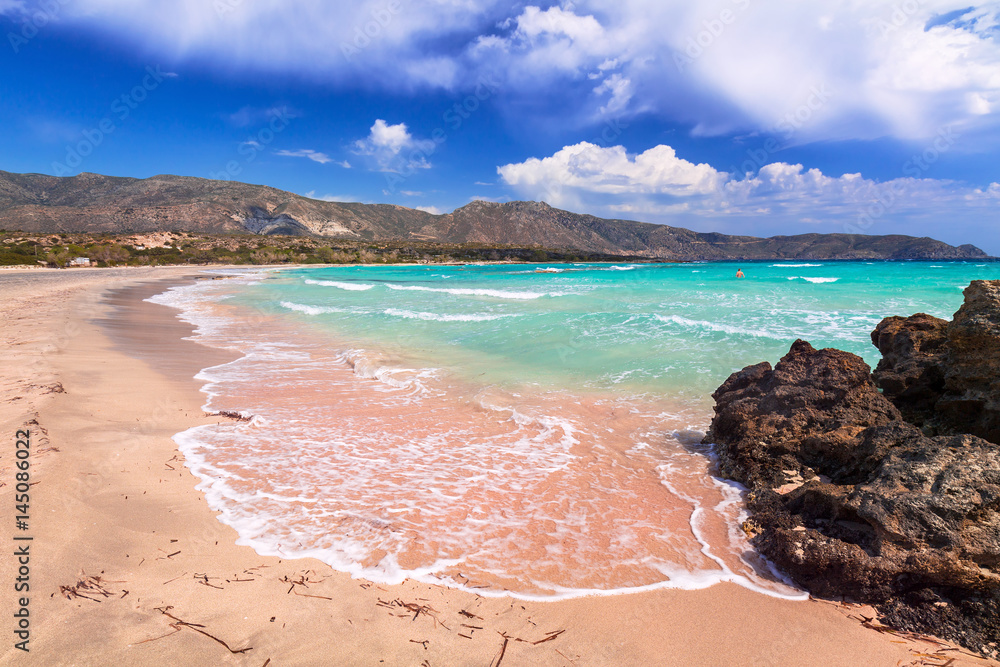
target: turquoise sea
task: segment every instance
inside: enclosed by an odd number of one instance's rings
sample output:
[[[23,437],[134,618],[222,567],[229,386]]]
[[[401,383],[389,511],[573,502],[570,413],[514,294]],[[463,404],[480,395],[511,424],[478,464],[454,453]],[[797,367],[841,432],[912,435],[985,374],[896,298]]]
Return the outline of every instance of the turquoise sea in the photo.
[[[925,262],[792,262],[682,264],[430,266],[350,267],[283,272],[241,294],[239,302],[272,313],[299,318],[306,326],[323,328],[341,341],[380,348],[422,364],[441,365],[478,382],[657,392],[697,399],[710,393],[733,371],[765,359],[776,361],[798,337],[818,347],[836,347],[856,353],[873,365],[880,358],[868,335],[882,317],[922,312],[949,318],[962,303],[962,290],[971,279],[1000,278],[1000,264]],[[747,278],[735,280],[736,269],[743,268]]]
[[[549,598],[626,592],[654,587],[697,588],[728,580],[770,595],[802,597],[749,548],[741,529],[740,488],[713,476],[711,447],[699,443],[712,414],[710,393],[734,371],[762,360],[777,362],[796,338],[860,354],[872,366],[879,360],[868,335],[882,317],[923,312],[950,318],[970,280],[1000,278],[1000,264],[989,262],[864,262],[776,261],[754,263],[356,266],[228,272],[229,278],[175,288],[153,300],[181,309],[203,343],[242,351],[242,360],[203,371],[208,410],[243,410],[254,421],[199,427],[176,436],[212,507],[257,551],[289,557],[312,556],[359,577],[388,582],[411,578],[473,589],[482,594]]]

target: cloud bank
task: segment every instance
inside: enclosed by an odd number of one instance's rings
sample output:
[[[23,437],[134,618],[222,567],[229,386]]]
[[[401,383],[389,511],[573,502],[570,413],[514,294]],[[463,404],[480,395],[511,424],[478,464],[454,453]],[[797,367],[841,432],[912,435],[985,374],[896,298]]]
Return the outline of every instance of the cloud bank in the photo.
[[[753,175],[737,175],[719,171],[707,164],[696,164],[678,157],[671,146],[661,145],[631,156],[621,146],[603,147],[587,142],[564,147],[551,156],[497,167],[501,179],[525,199],[542,200],[556,207],[602,215],[739,233],[752,223],[755,232],[795,229],[793,233],[830,232],[948,236],[948,230],[941,229],[941,221],[947,220],[955,233],[965,224],[972,228],[1000,221],[1000,183],[978,188],[958,182],[921,177],[927,166],[921,155],[904,165],[902,178],[878,182],[856,173],[831,176],[799,164],[769,163]]]
[[[564,120],[585,124],[602,118],[650,114],[665,120],[690,124],[695,134],[773,131],[782,120],[797,115],[818,86],[830,92],[796,132],[801,142],[890,137],[908,140],[929,138],[946,125],[962,130],[963,145],[976,146],[985,136],[995,141],[1000,111],[1000,4],[995,0],[975,5],[949,0],[894,0],[805,3],[795,0],[709,0],[693,3],[676,0],[580,0],[558,4],[515,4],[486,0],[343,0],[334,8],[321,0],[222,0],[165,4],[157,0],[76,0],[60,8],[59,25],[97,32],[166,57],[228,71],[281,72],[324,81],[394,91],[437,89],[459,93],[472,90],[483,75],[502,79],[502,103],[522,110],[529,101],[543,114],[555,107],[574,109]],[[16,17],[42,6],[43,0],[0,1],[0,11]]]

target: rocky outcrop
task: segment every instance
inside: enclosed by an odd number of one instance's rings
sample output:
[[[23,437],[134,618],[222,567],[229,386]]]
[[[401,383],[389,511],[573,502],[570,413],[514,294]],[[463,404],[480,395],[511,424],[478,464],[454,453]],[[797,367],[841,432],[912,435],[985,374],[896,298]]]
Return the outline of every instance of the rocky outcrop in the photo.
[[[871,378],[869,367],[856,355],[834,349],[816,350],[807,342],[798,339],[773,370],[767,361],[748,367],[732,375],[713,395],[716,401],[716,415],[706,440],[716,444],[722,474],[751,488],[760,486],[779,487],[794,480],[834,475],[836,467],[853,465],[859,434],[866,428],[888,424],[901,418],[898,410],[879,393]]]
[[[309,231],[306,227],[287,214],[273,216],[257,207],[251,207],[249,214],[242,222],[247,231],[255,234],[272,235],[287,235],[291,236],[308,235]]]
[[[751,514],[744,526],[758,550],[813,594],[834,597],[844,596],[877,605],[887,624],[942,636],[994,656],[1000,643],[1000,445],[971,433],[991,434],[997,392],[1000,308],[1000,282],[976,282],[967,289],[965,303],[951,322],[924,315],[886,318],[871,336],[884,355],[874,378],[858,356],[832,349],[818,350],[799,340],[773,369],[765,362],[736,372],[715,392],[716,414],[705,442],[715,444],[721,475],[747,485],[746,501]]]
[[[944,391],[944,372],[941,364],[944,346],[947,341],[946,327],[949,321],[921,313],[908,317],[895,316],[884,319],[871,334],[873,344],[881,351],[882,357],[874,372],[875,381],[885,396],[897,406],[909,422],[922,426],[933,416],[934,406]]]
[[[975,281],[965,291],[965,302],[948,327],[948,358],[946,362],[945,392],[935,407],[937,412],[943,415],[954,430],[973,433],[1000,445],[1000,281]]]
[[[965,302],[950,322],[923,314],[906,317],[892,317],[882,321],[872,334],[872,341],[884,356],[874,371],[875,382],[908,420],[921,427],[926,434],[970,433],[1000,445],[1000,281],[973,281],[965,291]]]

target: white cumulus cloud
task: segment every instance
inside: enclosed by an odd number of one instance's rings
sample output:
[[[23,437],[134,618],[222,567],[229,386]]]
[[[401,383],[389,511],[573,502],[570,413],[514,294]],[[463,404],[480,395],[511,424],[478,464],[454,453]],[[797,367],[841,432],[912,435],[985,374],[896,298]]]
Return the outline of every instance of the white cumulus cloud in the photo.
[[[565,192],[577,191],[619,195],[630,194],[702,195],[716,192],[727,177],[707,164],[696,164],[677,157],[673,148],[665,145],[656,146],[640,154],[630,157],[623,146],[602,147],[586,142],[562,148],[552,156],[541,159],[531,158],[522,163],[502,165],[497,170],[502,179],[517,190],[537,194],[549,193],[558,199]]]
[[[671,146],[659,145],[632,156],[622,146],[602,147],[586,142],[562,148],[551,156],[497,167],[500,178],[522,198],[545,201],[553,206],[609,217],[620,217],[735,233],[788,233],[789,228],[807,231],[925,235],[943,238],[952,233],[959,244],[971,238],[969,228],[1000,224],[1000,183],[979,189],[956,181],[924,178],[919,163],[910,164],[902,177],[886,181],[868,179],[856,173],[831,176],[799,164],[779,162],[764,165],[756,174],[739,176],[679,158]],[[941,220],[953,221],[945,229]]]
[[[353,146],[355,154],[368,158],[376,170],[384,172],[407,172],[416,169],[429,168],[431,165],[427,158],[433,153],[435,146],[434,141],[417,139],[409,131],[405,123],[391,125],[382,119],[377,119],[371,127],[368,137],[356,141]]]

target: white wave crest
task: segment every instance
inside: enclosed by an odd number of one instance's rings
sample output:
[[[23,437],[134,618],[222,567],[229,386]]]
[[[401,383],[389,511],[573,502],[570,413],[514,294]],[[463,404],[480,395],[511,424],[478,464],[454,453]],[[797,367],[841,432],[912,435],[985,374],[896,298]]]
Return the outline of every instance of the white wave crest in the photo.
[[[450,322],[454,321],[469,322],[491,321],[508,317],[514,317],[517,315],[509,314],[458,314],[452,315],[421,312],[390,308],[384,311],[387,315],[409,319],[416,319],[428,321],[439,321]]]
[[[829,283],[835,282],[840,279],[836,277],[816,277],[794,276],[790,276],[787,280],[795,280],[800,279],[814,284]]]
[[[371,289],[376,286],[372,284],[356,283],[351,283],[335,281],[321,280],[307,279],[303,282],[307,284],[334,287],[345,290],[352,291],[365,291]]]
[[[772,338],[781,339],[766,331],[741,327],[715,322],[699,320],[692,320],[681,316],[673,315],[657,315],[653,316],[661,322],[693,328],[704,329],[717,332],[738,335],[747,335],[757,337]]]
[[[304,313],[313,316],[327,313],[340,312],[344,312],[344,310],[338,308],[313,306],[284,301],[279,304],[285,308],[291,310]]]
[[[388,289],[403,291],[423,291],[445,293],[456,295],[483,296],[508,299],[527,300],[535,299],[547,296],[561,296],[565,293],[557,292],[530,292],[471,288],[436,288],[420,286],[404,286],[387,284]]]

